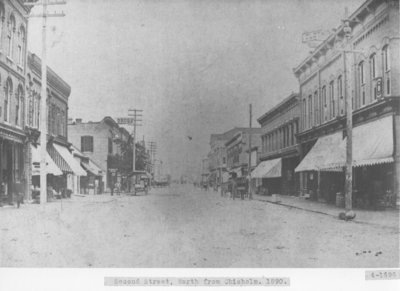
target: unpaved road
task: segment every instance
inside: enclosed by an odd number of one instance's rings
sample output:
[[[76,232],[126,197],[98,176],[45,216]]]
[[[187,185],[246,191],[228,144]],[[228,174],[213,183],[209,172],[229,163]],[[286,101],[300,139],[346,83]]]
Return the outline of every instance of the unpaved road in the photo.
[[[0,208],[0,240],[1,244],[0,267],[220,267],[399,267],[399,229],[340,221],[331,217],[257,201],[244,201],[221,198],[216,192],[206,192],[186,186],[153,190],[149,196],[108,196],[74,197],[70,200],[57,201],[43,205],[24,205],[20,208]]]

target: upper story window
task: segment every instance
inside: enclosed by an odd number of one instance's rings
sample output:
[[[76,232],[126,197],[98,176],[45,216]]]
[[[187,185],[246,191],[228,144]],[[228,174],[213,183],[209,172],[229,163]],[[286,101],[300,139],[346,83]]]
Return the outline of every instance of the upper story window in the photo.
[[[303,110],[302,116],[303,114],[303,119],[304,123],[303,124],[304,128],[307,128],[307,121],[306,110],[307,112],[306,104],[306,100],[304,97],[303,102],[302,110]]]
[[[18,54],[18,65],[20,65],[22,67],[24,64],[25,46],[26,40],[26,34],[24,26],[21,25],[19,31],[19,35]]]
[[[9,122],[10,108],[10,103],[13,90],[13,86],[12,82],[10,78],[8,78],[6,82],[5,90],[4,107],[4,121]]]
[[[108,138],[108,153],[111,154],[113,153],[113,142],[112,138]]]
[[[391,91],[391,87],[390,68],[390,53],[389,46],[387,45],[385,45],[382,50],[383,66],[384,70],[383,74],[384,80],[384,91],[386,95],[390,95]]]
[[[24,104],[25,106],[24,97],[24,91],[22,86],[20,85],[18,88],[16,98],[16,103],[15,118],[15,122],[16,126],[23,126],[24,124]]]
[[[313,111],[312,99],[312,95],[309,95],[308,100],[308,127],[312,127],[312,119],[313,113],[312,109]]]
[[[0,2],[0,49],[3,45],[2,40],[4,24],[5,16],[5,11],[3,2]]]
[[[331,81],[329,85],[330,109],[330,118],[334,118],[336,116],[335,109],[335,103],[334,86],[334,81]]]
[[[13,48],[14,44],[16,27],[16,23],[15,18],[13,14],[11,14],[9,19],[8,26],[8,57],[12,59],[13,59]]]
[[[364,61],[361,61],[358,66],[358,70],[360,83],[362,85],[366,84],[365,83],[364,68]]]
[[[369,59],[370,63],[370,72],[371,80],[375,79],[377,75],[376,70],[376,55],[375,53],[371,55]]]
[[[314,93],[314,108],[315,106],[314,111],[314,123],[317,124],[319,119],[319,115],[318,100],[318,91],[317,89]]]
[[[94,147],[93,140],[93,136],[81,136],[81,151],[84,152],[93,152]]]
[[[364,61],[361,61],[358,65],[358,74],[359,86],[360,84],[359,90],[361,102],[361,106],[364,106],[366,102],[365,89],[364,87],[365,83],[364,65]]]

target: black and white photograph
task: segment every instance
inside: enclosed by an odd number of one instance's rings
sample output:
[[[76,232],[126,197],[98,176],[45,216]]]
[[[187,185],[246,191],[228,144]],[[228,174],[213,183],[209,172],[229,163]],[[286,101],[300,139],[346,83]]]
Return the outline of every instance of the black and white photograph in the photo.
[[[400,27],[399,0],[0,0],[0,290],[31,290],[26,278],[39,278],[31,272],[39,271],[45,279],[47,271],[77,270],[101,272],[96,281],[101,290],[117,286],[174,285],[184,286],[285,285],[299,289],[295,271],[348,270],[360,274],[356,280],[368,283],[368,278],[391,279],[385,290],[400,286],[399,212],[400,208]],[[130,279],[122,270],[184,270],[194,273],[170,280],[160,273],[150,276],[158,279]],[[263,270],[253,276],[230,273],[229,279],[212,271],[224,270],[230,272],[238,268]],[[49,289],[43,285],[38,290],[56,290],[71,285],[72,276]],[[366,284],[363,290],[384,290],[374,285]],[[211,270],[207,276],[199,275],[201,270]],[[340,280],[332,278],[332,284],[340,284]]]

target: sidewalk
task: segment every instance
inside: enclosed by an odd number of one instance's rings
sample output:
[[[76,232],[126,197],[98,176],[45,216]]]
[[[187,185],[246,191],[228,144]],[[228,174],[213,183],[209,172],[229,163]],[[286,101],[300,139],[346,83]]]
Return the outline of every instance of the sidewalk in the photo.
[[[330,204],[307,200],[301,197],[281,195],[277,195],[277,202],[275,202],[272,196],[253,195],[253,199],[257,200],[279,205],[301,209],[306,211],[318,213],[331,216],[338,219],[339,212],[344,212],[344,209]],[[360,209],[354,209],[356,216],[352,222],[359,223],[363,223],[392,228],[399,230],[399,210],[393,209],[389,209],[376,211]]]

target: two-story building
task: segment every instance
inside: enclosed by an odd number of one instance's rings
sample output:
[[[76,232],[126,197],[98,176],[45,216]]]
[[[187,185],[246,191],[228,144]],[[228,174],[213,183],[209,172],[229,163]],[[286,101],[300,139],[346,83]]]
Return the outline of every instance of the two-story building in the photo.
[[[102,176],[103,189],[109,191],[112,183],[116,182],[116,179],[121,179],[121,184],[125,184],[127,179],[128,173],[132,171],[132,161],[123,161],[122,157],[128,149],[131,142],[131,138],[129,132],[125,129],[117,124],[113,118],[109,117],[105,117],[100,122],[82,122],[82,118],[68,124],[69,138],[70,142],[84,154],[94,161],[100,167],[103,177]],[[129,169],[122,169],[126,163]]]
[[[301,147],[301,162],[295,171],[300,173],[300,186],[302,191],[310,194],[314,198],[334,203],[336,192],[344,192],[344,170],[346,158],[346,98],[351,98],[353,113],[353,203],[358,207],[368,207],[383,199],[387,203],[393,205],[395,200],[399,203],[400,165],[400,127],[399,104],[400,97],[399,22],[399,1],[367,0],[353,13],[349,16],[350,36],[344,29],[344,22],[324,41],[293,70],[299,81],[301,110],[300,119],[300,130],[297,136]]]
[[[79,189],[75,181],[80,177],[87,175],[86,171],[81,167],[80,163],[76,161],[72,153],[68,139],[68,130],[67,126],[68,114],[68,101],[71,91],[71,87],[59,76],[51,69],[51,68],[47,67],[47,144],[45,145],[48,153],[46,170],[48,177],[48,184],[58,192],[68,189],[75,193],[79,193]],[[39,144],[40,126],[41,78],[41,59],[34,54],[28,53],[26,88],[27,96],[26,100],[27,104],[26,117],[27,130],[28,139],[30,144],[28,156],[32,170],[32,176],[31,183],[35,186],[40,186],[40,159],[41,145]]]
[[[17,184],[27,187],[30,174],[30,166],[27,162],[26,156],[28,147],[25,142],[26,138],[25,128],[26,118],[25,81],[26,68],[27,40],[26,35],[28,23],[26,16],[29,12],[29,8],[25,7],[22,0],[5,0],[0,2],[0,84],[3,89],[0,93],[0,203],[5,201],[12,202],[12,193]]]
[[[261,128],[241,128],[234,136],[225,143],[227,158],[227,168],[229,172],[235,172],[237,177],[247,176],[249,168],[249,155],[248,151],[250,148],[249,143],[251,137],[251,148],[255,147],[260,149],[261,141],[260,136],[261,132]]]
[[[262,186],[270,193],[276,193],[290,195],[296,195],[298,187],[298,178],[294,171],[299,162],[300,155],[296,137],[299,127],[300,108],[299,107],[299,94],[293,93],[257,119],[261,126],[261,146],[260,163],[252,174],[252,178],[257,178],[262,179]]]

